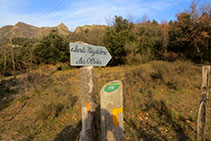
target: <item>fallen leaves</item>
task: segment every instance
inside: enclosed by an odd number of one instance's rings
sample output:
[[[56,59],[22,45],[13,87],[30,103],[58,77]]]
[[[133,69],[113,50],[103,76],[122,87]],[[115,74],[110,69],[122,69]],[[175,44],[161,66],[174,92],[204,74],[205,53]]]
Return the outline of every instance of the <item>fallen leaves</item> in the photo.
[[[137,116],[137,118],[141,120],[142,122],[144,119],[147,120],[149,119],[149,114],[147,113],[139,113]]]

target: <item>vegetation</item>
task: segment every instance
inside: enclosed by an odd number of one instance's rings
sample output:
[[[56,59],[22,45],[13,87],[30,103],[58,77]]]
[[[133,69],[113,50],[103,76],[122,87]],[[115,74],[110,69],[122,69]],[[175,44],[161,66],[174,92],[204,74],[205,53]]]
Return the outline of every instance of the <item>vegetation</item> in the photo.
[[[41,64],[39,63],[51,64],[55,64],[59,62],[64,62],[69,60],[69,52],[68,43],[66,39],[60,35],[59,34],[57,30],[52,30],[49,34],[42,39],[38,43],[33,52],[35,57],[36,63]]]
[[[100,100],[100,90],[106,82],[117,79],[123,81],[124,87],[124,114],[125,140],[196,140],[196,125],[198,108],[200,100],[201,71],[201,67],[188,62],[177,61],[172,63],[163,61],[152,61],[152,62],[140,65],[115,67],[97,68],[94,69],[95,77],[95,89],[98,107]],[[45,65],[34,71],[30,71],[27,77],[27,74],[17,76],[17,79],[7,78],[0,80],[0,136],[1,140],[12,140],[12,138],[19,140],[75,140],[79,139],[81,127],[81,115],[79,79],[79,73],[78,68],[58,71],[56,66],[52,65]],[[211,118],[207,115],[206,139],[211,140]],[[23,84],[25,78],[27,78],[27,95],[25,95]],[[27,102],[24,108],[11,120],[13,116],[25,102]],[[210,115],[211,109],[210,103],[208,101],[207,106],[208,115]],[[98,120],[100,115],[97,116]]]
[[[53,29],[44,36],[37,38],[32,38],[27,36],[21,37],[15,37],[9,40],[9,31],[12,27],[5,27],[3,32],[6,36],[0,40],[0,140],[78,140],[81,128],[81,115],[79,79],[78,68],[69,66],[69,42],[81,41],[95,45],[106,46],[109,51],[112,55],[112,60],[107,68],[103,68],[99,67],[94,69],[95,77],[95,89],[97,100],[97,119],[99,119],[99,106],[100,98],[99,94],[100,90],[106,82],[118,79],[124,82],[124,114],[125,140],[196,140],[196,122],[199,103],[200,99],[201,64],[210,64],[211,60],[211,30],[210,25],[211,21],[210,8],[210,4],[199,7],[193,2],[189,10],[177,14],[177,19],[168,23],[164,20],[159,24],[156,20],[150,21],[144,20],[139,23],[134,23],[120,16],[115,16],[113,20],[113,24],[109,26],[86,26],[78,28],[75,32],[66,32],[62,35],[57,29]],[[211,118],[207,115],[206,140],[211,140]],[[12,79],[13,70],[12,66],[11,47],[13,47],[17,77]],[[210,115],[211,109],[210,103],[208,101],[207,106],[208,115]]]
[[[110,62],[114,65],[124,64],[125,63],[124,58],[125,54],[126,56],[126,50],[125,52],[124,46],[129,43],[135,41],[135,35],[132,31],[134,24],[133,23],[129,23],[128,20],[124,19],[120,16],[120,17],[115,16],[115,22],[113,26],[112,27],[108,27],[104,38],[104,44],[108,49],[108,50],[111,54],[113,56],[112,58],[112,62]]]
[[[210,14],[209,9],[210,11],[210,4],[209,4],[200,8],[202,9],[197,9],[197,5],[193,2],[191,6],[191,9],[181,13],[177,15],[177,19],[178,20],[173,23],[171,21],[169,34],[170,36],[170,50],[181,53],[186,57],[196,61],[197,59],[201,61],[205,60],[210,61],[210,54],[209,56],[211,50],[210,45],[211,27],[210,29],[209,24],[211,21]]]

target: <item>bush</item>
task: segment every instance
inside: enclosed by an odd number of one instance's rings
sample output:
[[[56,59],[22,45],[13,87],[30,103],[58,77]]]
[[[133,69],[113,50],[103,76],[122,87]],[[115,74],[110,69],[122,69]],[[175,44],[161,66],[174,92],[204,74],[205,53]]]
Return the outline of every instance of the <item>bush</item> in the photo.
[[[111,65],[116,65],[125,64],[125,58],[126,52],[124,47],[127,43],[132,42],[136,40],[136,37],[134,33],[132,30],[134,27],[133,23],[128,22],[128,20],[124,19],[120,16],[115,16],[115,21],[113,26],[107,28],[106,35],[105,33],[104,40],[104,44],[107,48],[110,53],[111,53],[112,57]]]
[[[65,62],[69,60],[69,52],[68,43],[66,39],[61,35],[59,34],[57,30],[52,30],[47,36],[42,39],[41,40],[36,47],[33,53],[34,53],[35,59],[38,64],[42,63],[51,64],[55,64],[58,62]]]

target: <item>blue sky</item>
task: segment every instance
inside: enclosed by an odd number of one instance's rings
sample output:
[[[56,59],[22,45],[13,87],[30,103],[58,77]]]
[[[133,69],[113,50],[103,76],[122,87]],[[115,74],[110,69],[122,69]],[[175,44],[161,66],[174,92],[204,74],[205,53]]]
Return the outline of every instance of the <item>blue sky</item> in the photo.
[[[160,22],[163,20],[167,20],[167,21],[176,19],[176,13],[181,12],[190,7],[192,0],[0,0],[0,27],[7,25],[14,25],[18,22],[21,21],[31,25],[42,27],[45,26],[56,26],[62,22],[67,25],[69,29],[73,31],[77,25],[78,26],[96,24],[107,24],[112,21],[114,15],[122,16],[125,18],[134,19],[137,21],[141,21],[142,18],[145,17],[150,20],[154,19]],[[211,0],[201,0],[199,4],[203,3],[207,3]]]

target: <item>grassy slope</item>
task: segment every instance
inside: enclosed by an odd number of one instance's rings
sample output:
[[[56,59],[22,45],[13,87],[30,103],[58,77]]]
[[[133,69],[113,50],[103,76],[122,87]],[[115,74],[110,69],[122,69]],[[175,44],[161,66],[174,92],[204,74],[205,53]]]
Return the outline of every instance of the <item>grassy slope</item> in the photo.
[[[118,79],[123,81],[124,85],[124,114],[125,140],[151,140],[155,139],[160,140],[195,140],[196,136],[196,122],[200,96],[201,74],[201,67],[192,64],[188,62],[176,62],[172,63],[166,62],[157,61],[137,66],[125,66],[109,68],[95,68],[95,89],[97,97],[97,104],[100,101],[99,91],[106,82]],[[5,78],[0,81],[0,140],[35,140],[39,141],[50,140],[78,140],[81,127],[81,115],[79,91],[79,78],[78,69],[74,69],[62,71],[56,71],[56,67],[52,66],[44,66],[38,70],[30,73],[27,82],[27,95],[25,95],[24,90],[23,76],[18,76],[16,80]],[[208,105],[208,110],[207,132],[206,136],[208,140],[211,140],[211,117],[209,116],[211,111],[211,104],[209,100]],[[24,102],[27,102],[23,109],[10,121],[11,117],[21,108]],[[99,121],[99,114],[97,118]]]

